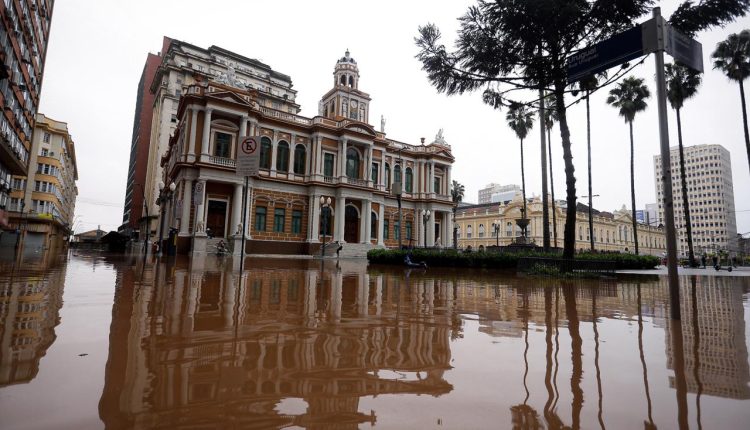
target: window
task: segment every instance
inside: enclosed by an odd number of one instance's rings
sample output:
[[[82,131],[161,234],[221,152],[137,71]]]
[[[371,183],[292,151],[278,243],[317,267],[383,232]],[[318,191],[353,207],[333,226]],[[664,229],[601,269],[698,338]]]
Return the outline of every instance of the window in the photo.
[[[372,163],[371,172],[371,179],[373,183],[374,184],[378,184],[378,178],[379,164],[375,163]]]
[[[433,192],[437,194],[439,194],[441,193],[440,186],[441,182],[441,178],[437,177],[434,178],[433,188]]]
[[[301,174],[301,175],[305,174],[306,154],[306,150],[304,145],[299,144],[295,146],[294,159],[294,164],[293,168],[295,174]]]
[[[458,226],[456,228],[456,235],[457,239],[461,237],[461,228],[462,227]]]
[[[466,227],[466,231],[467,239],[471,239],[472,237],[473,229],[471,225],[470,225]]]
[[[277,145],[277,149],[276,170],[278,171],[287,172],[289,168],[288,164],[289,158],[289,144],[284,141],[280,141]]]
[[[214,156],[226,158],[231,158],[231,151],[232,135],[225,133],[218,132],[215,133],[214,152]]]
[[[405,170],[405,180],[404,191],[408,193],[411,193],[413,189],[412,182],[413,177],[412,173],[412,169],[407,167]]]
[[[12,188],[15,190],[23,190],[24,186],[24,180],[19,178],[13,178],[13,182]],[[40,181],[35,181],[38,182]]]
[[[274,211],[274,232],[284,232],[285,216],[285,209],[281,208],[276,208]]]
[[[324,158],[324,176],[329,177],[333,177],[334,175],[334,154],[329,153],[325,153]]]
[[[263,137],[261,140],[260,164],[260,168],[266,169],[270,169],[271,165],[271,161],[272,145],[271,140],[267,137]]]
[[[400,165],[396,165],[394,168],[393,175],[394,173],[394,182],[400,182],[402,181],[401,176],[401,167]]]
[[[43,135],[43,142],[45,143],[49,143],[50,141],[50,137],[51,137],[49,133],[45,132]]]
[[[372,239],[376,239],[377,235],[377,225],[378,225],[377,221],[377,217],[375,213],[371,213],[371,223],[370,227],[371,231],[370,238]]]
[[[41,154],[39,155],[44,156],[48,156],[49,152],[50,151],[46,148],[42,148],[41,150]]]
[[[511,222],[507,222],[506,227],[506,236],[508,237],[512,237],[513,235],[513,226]]]
[[[386,162],[385,169],[385,184],[387,189],[390,189],[391,179],[391,172],[390,165],[387,163]]]
[[[406,238],[407,240],[411,240],[412,238],[412,222],[410,221],[406,221],[405,228],[406,226]]]
[[[300,210],[293,210],[292,215],[292,226],[291,226],[293,235],[294,234],[300,234],[302,231],[302,211]]]
[[[266,207],[256,207],[255,216],[255,231],[266,231],[266,215],[267,211]]]
[[[484,237],[485,235],[485,228],[483,224],[480,224],[478,228],[478,233],[480,238]]]
[[[397,219],[394,223],[394,239],[399,240],[400,240],[401,235],[400,230],[400,224],[398,220]]]
[[[359,163],[360,163],[358,151],[351,147],[347,149],[346,158],[347,156],[346,165],[346,174],[348,178],[359,178],[359,172],[360,168]]]
[[[384,239],[389,239],[389,231],[390,225],[389,220],[385,219],[383,225],[383,235]]]

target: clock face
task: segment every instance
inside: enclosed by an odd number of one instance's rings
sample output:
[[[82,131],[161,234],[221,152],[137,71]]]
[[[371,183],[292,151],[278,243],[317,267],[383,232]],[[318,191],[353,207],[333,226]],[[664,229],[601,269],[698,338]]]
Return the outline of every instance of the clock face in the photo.
[[[357,108],[357,101],[355,100],[351,100],[351,107],[355,109]]]

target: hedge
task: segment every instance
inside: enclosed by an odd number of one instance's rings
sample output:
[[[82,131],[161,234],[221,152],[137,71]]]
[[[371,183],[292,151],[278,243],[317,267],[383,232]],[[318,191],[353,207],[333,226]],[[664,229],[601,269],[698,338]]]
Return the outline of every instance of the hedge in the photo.
[[[424,261],[428,266],[435,267],[495,268],[500,269],[516,269],[519,258],[524,257],[549,258],[560,258],[559,254],[536,252],[506,253],[492,252],[460,252],[451,250],[413,249],[411,260],[416,263]],[[660,259],[654,256],[610,253],[603,254],[595,253],[577,253],[575,259],[595,260],[604,260],[616,262],[616,270],[632,270],[653,269],[660,263]],[[372,264],[380,264],[403,265],[404,258],[408,251],[404,250],[375,249],[368,251],[367,258]]]

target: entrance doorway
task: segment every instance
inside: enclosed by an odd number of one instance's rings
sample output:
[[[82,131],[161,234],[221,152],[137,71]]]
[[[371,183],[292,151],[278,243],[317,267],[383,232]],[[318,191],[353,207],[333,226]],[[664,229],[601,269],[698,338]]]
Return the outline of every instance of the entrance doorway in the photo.
[[[210,230],[211,234],[215,237],[225,237],[225,233],[226,221],[228,202],[220,200],[209,200],[208,203],[206,221],[206,228]]]
[[[350,243],[359,243],[359,214],[356,208],[352,206],[346,206],[345,211],[345,227],[344,238],[345,242]]]
[[[441,247],[445,242],[445,238],[442,237],[440,233],[441,231],[441,223],[437,221],[434,225],[434,243],[437,247],[438,243],[438,239],[440,242]]]

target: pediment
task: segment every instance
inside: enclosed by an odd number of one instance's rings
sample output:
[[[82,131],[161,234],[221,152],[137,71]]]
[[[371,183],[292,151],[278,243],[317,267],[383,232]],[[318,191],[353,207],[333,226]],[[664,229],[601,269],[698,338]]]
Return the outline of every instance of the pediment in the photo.
[[[240,104],[247,106],[251,106],[250,102],[239,95],[233,92],[229,91],[217,91],[215,92],[207,93],[206,97],[211,99],[218,100],[227,101]]]
[[[344,129],[354,131],[360,133],[369,135],[375,137],[376,133],[373,127],[369,126],[368,124],[357,122],[353,122],[344,126]]]

